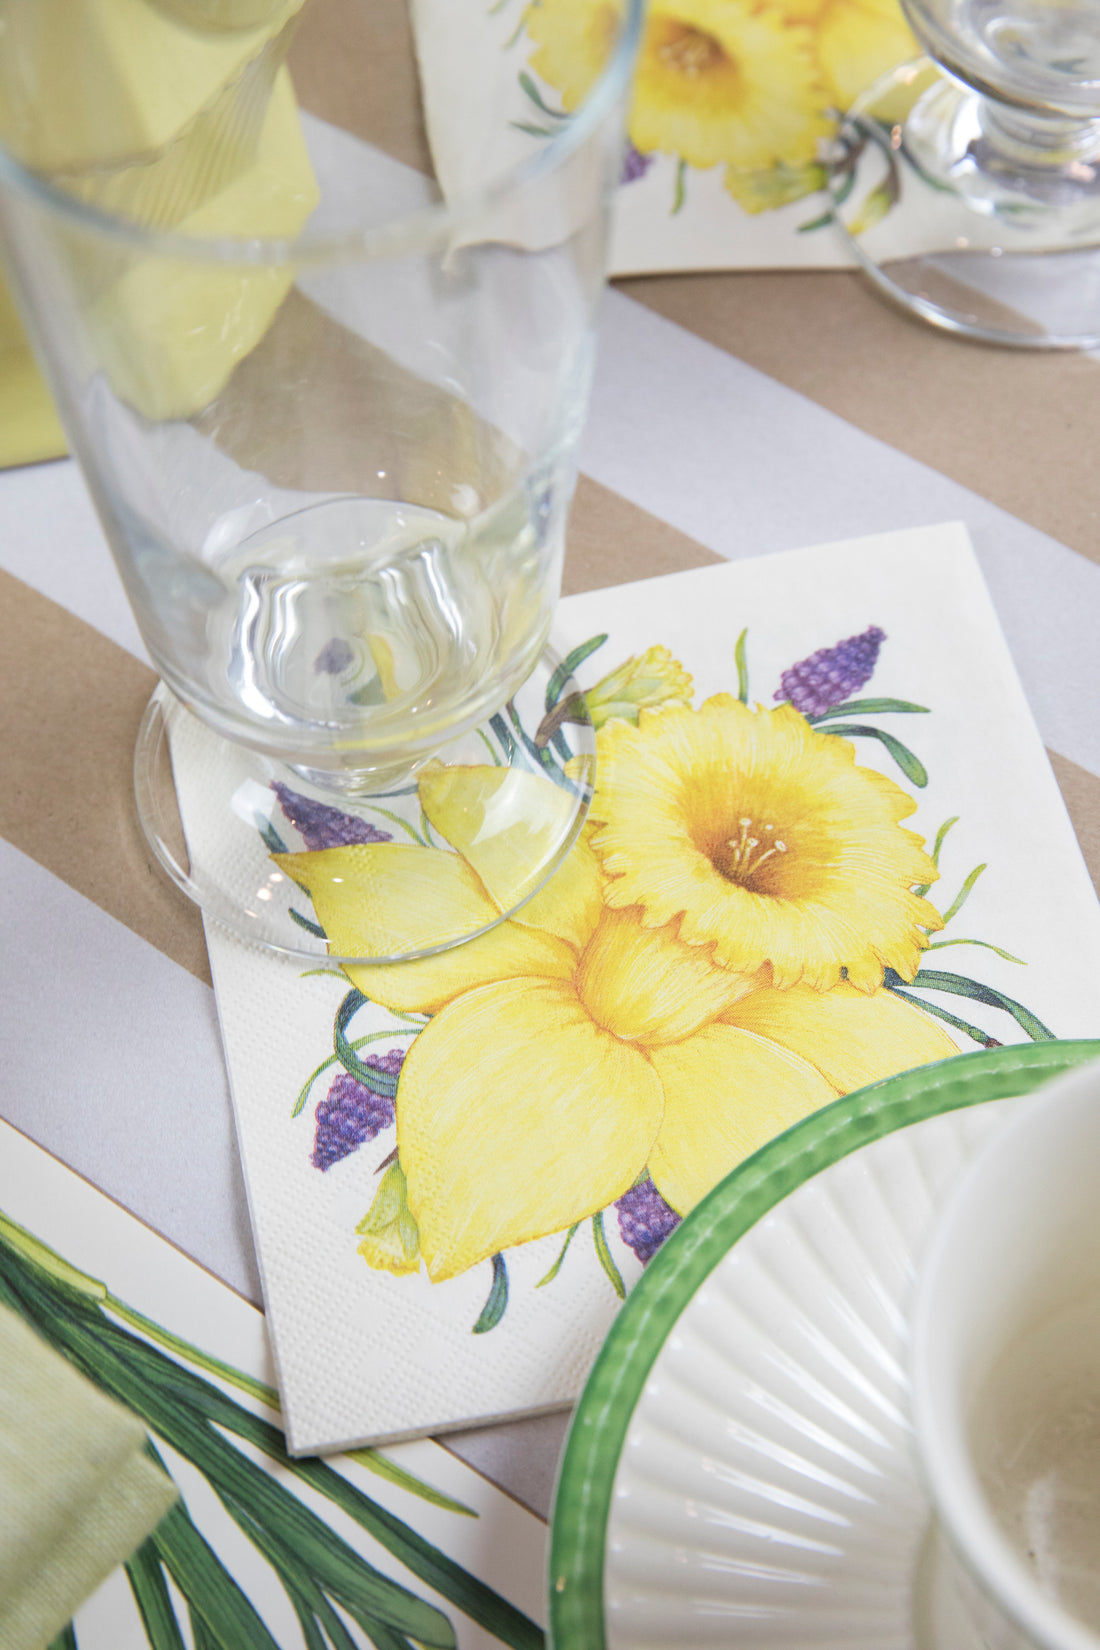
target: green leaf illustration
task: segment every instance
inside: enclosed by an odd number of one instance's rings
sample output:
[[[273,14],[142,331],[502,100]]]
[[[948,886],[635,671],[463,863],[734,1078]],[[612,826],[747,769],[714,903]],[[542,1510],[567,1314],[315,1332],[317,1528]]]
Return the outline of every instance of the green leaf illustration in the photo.
[[[552,1282],[559,1272],[564,1261],[566,1254],[579,1227],[579,1221],[570,1227],[557,1257],[550,1269],[538,1282],[535,1287],[540,1288]]]
[[[749,704],[749,680],[746,654],[747,634],[747,627],[741,633],[735,646],[734,655],[738,678],[738,700],[745,705]]]
[[[992,951],[1006,961],[1022,966],[1027,966],[1024,960],[989,942],[977,939],[960,937],[932,942],[926,949],[930,951],[956,945],[968,945],[981,947]]]
[[[863,714],[893,713],[908,714],[930,714],[929,708],[911,702],[890,698],[869,698],[851,700],[828,708],[824,711],[808,715],[806,719],[813,725],[829,720],[856,713]]]
[[[286,853],[289,849],[271,822],[264,818],[257,815],[256,822],[257,828],[265,845],[271,853]]]
[[[548,683],[545,696],[545,710],[549,712],[555,707],[567,681],[587,658],[607,642],[608,633],[601,633],[590,638],[573,649],[569,653],[554,671]]]
[[[477,1321],[473,1327],[472,1334],[482,1334],[488,1332],[499,1324],[507,1307],[509,1287],[506,1266],[502,1255],[498,1253],[492,1257],[493,1280],[487,1301]]]
[[[945,927],[964,905],[978,878],[988,866],[985,862],[975,867],[965,879],[959,893],[943,915],[943,922]]]
[[[322,940],[327,940],[327,935],[322,927],[313,920],[306,917],[291,906],[288,912],[291,919],[301,928]]]
[[[685,160],[681,159],[677,163],[673,204],[670,211],[670,215],[677,215],[683,208],[686,198],[686,178],[687,166]]]
[[[592,1226],[594,1245],[601,1265],[612,1286],[620,1300],[625,1299],[626,1289],[620,1272],[613,1258],[608,1244],[601,1211],[592,1217]]]
[[[920,969],[912,981],[905,982],[892,969],[886,969],[884,983],[891,989],[907,984],[910,990],[932,990],[968,998],[1000,1010],[1010,1015],[1033,1041],[1053,1040],[1055,1034],[1020,1003],[993,988],[956,974],[932,970]]]
[[[557,121],[563,121],[569,118],[565,111],[556,110],[547,105],[532,77],[525,71],[521,71],[518,78],[521,87],[527,96],[543,114]]]
[[[353,1017],[369,1000],[353,987],[345,996],[337,1012],[334,1024],[334,1047],[335,1057],[349,1075],[376,1094],[392,1100],[396,1097],[398,1078],[396,1074],[378,1070],[360,1060],[346,1035],[347,1027]]]
[[[992,1037],[980,1029],[952,1014],[943,1008],[901,988],[891,986],[887,988],[895,995],[908,1001],[966,1035],[983,1048],[1002,1047],[1000,1040]]]
[[[938,868],[941,849],[948,833],[954,825],[958,823],[959,816],[953,816],[943,822],[937,833],[931,856],[933,862]],[[914,890],[918,896],[925,897],[928,893],[932,884],[928,883],[918,886]]]
[[[0,1297],[102,1389],[142,1417],[151,1430],[202,1472],[230,1515],[271,1562],[300,1619],[319,1624],[336,1644],[339,1621],[333,1605],[349,1611],[376,1645],[403,1646],[411,1640],[435,1650],[449,1650],[455,1635],[445,1614],[371,1565],[283,1484],[241,1453],[234,1440],[241,1440],[335,1504],[413,1574],[513,1650],[542,1650],[543,1635],[533,1622],[320,1459],[291,1460],[279,1430],[184,1365],[112,1320],[110,1300],[104,1301],[63,1274],[64,1262],[41,1266],[27,1244],[14,1244],[0,1231]],[[149,1558],[170,1575],[206,1637],[194,1640],[216,1650],[272,1650],[270,1636],[248,1601],[179,1505],[151,1538],[152,1546],[134,1572],[152,1618],[161,1596]],[[323,1643],[315,1630],[302,1627],[309,1645]],[[178,1650],[164,1637],[152,1650]]]
[[[928,782],[927,772],[923,765],[907,746],[884,730],[868,725],[843,724],[839,726],[822,729],[826,734],[852,738],[873,738],[881,742],[910,782],[919,788],[924,788]]]

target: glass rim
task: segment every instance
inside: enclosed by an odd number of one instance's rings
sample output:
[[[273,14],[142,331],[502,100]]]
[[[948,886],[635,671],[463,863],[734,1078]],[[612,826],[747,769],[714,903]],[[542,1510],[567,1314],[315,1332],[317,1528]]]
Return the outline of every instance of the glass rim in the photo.
[[[463,230],[551,174],[570,158],[604,121],[628,82],[641,36],[646,0],[622,0],[622,25],[615,47],[589,92],[562,130],[534,155],[505,169],[487,184],[458,196],[452,203],[442,199],[374,225],[333,233],[284,237],[187,236],[175,230],[150,227],[74,198],[22,163],[0,143],[0,190],[12,190],[69,222],[76,229],[149,254],[187,261],[259,268],[321,263],[352,257],[386,258],[463,238]]]

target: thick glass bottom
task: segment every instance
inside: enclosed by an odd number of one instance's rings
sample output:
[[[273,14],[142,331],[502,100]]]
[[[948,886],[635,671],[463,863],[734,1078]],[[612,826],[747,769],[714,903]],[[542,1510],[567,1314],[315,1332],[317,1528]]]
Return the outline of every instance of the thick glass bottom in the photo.
[[[837,226],[865,272],[886,295],[934,326],[981,341],[1034,349],[1091,349],[1100,347],[1100,163],[1071,154],[1041,164],[995,151],[996,107],[944,76],[929,59],[922,59],[889,72],[857,100],[845,118],[828,169],[828,189]]]
[[[575,682],[548,648],[522,690],[490,721],[446,746],[412,778],[391,790],[353,799],[322,789],[297,770],[219,737],[159,684],[144,715],[135,753],[135,791],[142,827],[162,867],[208,918],[271,952],[310,962],[387,963],[425,956],[463,944],[513,915],[546,884],[574,845],[588,812],[595,765],[595,738]],[[549,715],[574,694],[566,722]]]

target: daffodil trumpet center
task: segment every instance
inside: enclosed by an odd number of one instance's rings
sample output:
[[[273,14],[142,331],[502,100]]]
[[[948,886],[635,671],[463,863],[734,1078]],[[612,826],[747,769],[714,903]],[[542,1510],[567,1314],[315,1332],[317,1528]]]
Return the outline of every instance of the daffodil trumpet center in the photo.
[[[734,68],[720,42],[711,34],[690,26],[665,19],[661,37],[656,44],[656,54],[664,66],[687,79],[696,79],[721,67],[729,69]]]
[[[803,983],[827,991],[843,977],[865,992],[881,985],[886,964],[911,980],[939,915],[913,888],[936,880],[936,868],[916,835],[899,827],[915,803],[884,775],[858,766],[850,743],[815,731],[792,706],[753,710],[728,695],[716,695],[697,710],[672,705],[641,715],[637,729],[613,722],[600,731],[593,841],[607,879],[605,898],[614,908],[639,907],[646,929],[677,922],[677,937],[690,947],[713,946],[713,962],[745,977],[769,963],[777,988]]]
[[[726,879],[743,887],[753,888],[756,877],[770,861],[780,861],[788,852],[788,846],[777,834],[775,825],[771,823],[755,824],[751,816],[742,816],[737,822],[737,832],[718,846],[711,856],[714,864]],[[753,889],[764,892],[768,889]]]

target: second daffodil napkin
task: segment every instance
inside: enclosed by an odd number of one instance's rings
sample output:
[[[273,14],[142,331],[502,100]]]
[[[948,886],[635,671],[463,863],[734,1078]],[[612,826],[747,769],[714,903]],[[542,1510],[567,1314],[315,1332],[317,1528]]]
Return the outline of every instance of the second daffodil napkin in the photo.
[[[373,969],[308,968],[251,949],[212,927],[208,939],[291,1448],[301,1453],[445,1429],[573,1401],[619,1303],[668,1233],[718,1180],[769,1139],[822,1105],[889,1074],[994,1043],[1095,1035],[1100,1027],[1100,910],[962,527],[907,532],[700,570],[568,599],[560,607],[554,645],[571,660],[597,728],[598,762],[590,822],[568,861],[537,898],[478,942],[428,959]],[[287,869],[302,889],[300,913],[350,952],[403,894],[385,875],[386,816],[368,842],[329,801],[288,779],[270,798]],[[488,906],[496,872],[469,833],[470,799],[500,782],[489,758],[421,788],[434,845],[425,847],[423,887],[444,902],[455,856],[475,866]],[[566,766],[577,702],[555,689],[516,744]],[[369,906],[350,874],[364,855],[373,869]],[[256,830],[259,863],[272,845]]]

